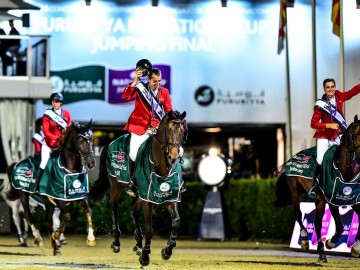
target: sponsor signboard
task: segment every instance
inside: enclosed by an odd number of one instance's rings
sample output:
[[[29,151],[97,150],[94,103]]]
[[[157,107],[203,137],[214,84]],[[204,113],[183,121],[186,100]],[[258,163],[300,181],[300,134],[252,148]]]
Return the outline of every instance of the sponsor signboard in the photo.
[[[350,253],[351,247],[355,243],[355,239],[357,232],[359,224],[359,219],[356,213],[349,207],[344,208],[340,207],[339,209],[341,217],[341,220],[344,226],[344,231],[340,237],[339,241],[331,251],[332,252],[346,253]],[[303,214],[302,220],[306,228],[308,233],[309,245],[309,250],[317,250],[317,240],[318,238],[315,231],[315,226],[314,224],[316,211],[315,208],[315,204],[310,202],[301,202],[300,207]],[[323,218],[322,223],[321,237],[323,242],[330,238],[334,235],[335,231],[335,224],[327,204],[326,206],[325,213]],[[296,221],[295,224],[290,244],[290,248],[297,249],[301,249],[301,243],[300,226]],[[326,248],[325,246],[325,251],[330,251]]]

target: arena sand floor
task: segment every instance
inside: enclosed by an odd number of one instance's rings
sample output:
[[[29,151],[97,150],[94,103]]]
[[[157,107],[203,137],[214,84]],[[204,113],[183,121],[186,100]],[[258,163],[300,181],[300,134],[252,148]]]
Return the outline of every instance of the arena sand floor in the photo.
[[[67,235],[68,244],[61,247],[61,256],[53,256],[49,238],[44,238],[44,247],[37,247],[33,245],[33,238],[29,238],[28,247],[20,247],[15,235],[0,235],[0,269],[45,270],[62,269],[60,270],[87,269],[138,269],[161,270],[176,270],[189,269],[193,270],[204,269],[210,270],[247,269],[285,269],[297,270],[322,269],[326,270],[341,269],[360,269],[360,258],[355,258],[345,255],[328,255],[328,264],[317,263],[318,254],[311,252],[291,251],[287,244],[276,244],[268,242],[242,242],[234,240],[228,241],[215,241],[179,240],[171,258],[166,261],[162,259],[160,254],[161,250],[166,244],[167,240],[159,237],[154,237],[149,266],[141,267],[137,257],[132,250],[135,241],[129,236],[123,236],[121,240],[121,252],[116,254],[109,248],[112,241],[112,235],[103,235],[97,236],[95,248],[86,246],[86,235]]]

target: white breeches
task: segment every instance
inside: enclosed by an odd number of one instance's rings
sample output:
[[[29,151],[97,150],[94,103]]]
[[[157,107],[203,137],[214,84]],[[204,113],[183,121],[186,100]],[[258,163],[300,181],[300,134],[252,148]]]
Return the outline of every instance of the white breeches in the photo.
[[[149,128],[145,133],[141,135],[136,135],[138,134],[131,133],[130,144],[130,150],[129,155],[132,161],[135,161],[136,159],[137,154],[138,150],[142,143],[148,139],[150,135],[152,135],[153,134],[151,130]]]
[[[319,165],[321,165],[323,160],[323,157],[326,151],[332,146],[336,144],[337,146],[339,143],[339,138],[338,138],[334,141],[333,141],[326,139],[321,138],[317,139],[317,156],[316,160]]]
[[[47,145],[45,141],[44,141],[41,148],[41,162],[39,168],[41,169],[45,169],[47,163],[49,159],[51,154],[55,149],[53,149],[48,146]]]

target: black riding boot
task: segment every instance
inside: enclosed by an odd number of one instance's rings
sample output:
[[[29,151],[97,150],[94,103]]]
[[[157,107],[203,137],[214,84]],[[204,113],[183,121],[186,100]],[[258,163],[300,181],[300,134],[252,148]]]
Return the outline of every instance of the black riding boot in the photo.
[[[128,168],[129,170],[130,182],[126,191],[126,192],[129,196],[136,197],[137,195],[137,187],[135,185],[133,180],[134,176],[134,168],[135,162],[130,159],[129,162]]]
[[[315,199],[317,195],[318,187],[318,182],[317,177],[319,174],[321,170],[321,165],[317,163],[314,169],[313,174],[312,186],[308,193],[308,196],[313,199]]]
[[[44,169],[39,168],[37,176],[35,183],[35,187],[33,193],[38,195],[39,193],[39,186],[41,178],[44,172]]]

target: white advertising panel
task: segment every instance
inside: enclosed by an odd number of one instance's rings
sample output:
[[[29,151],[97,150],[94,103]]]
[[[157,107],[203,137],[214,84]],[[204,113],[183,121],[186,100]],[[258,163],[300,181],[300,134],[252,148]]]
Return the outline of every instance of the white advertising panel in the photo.
[[[343,208],[339,208],[341,219],[344,226],[344,231],[340,237],[339,241],[331,251],[331,252],[350,253],[351,247],[355,243],[355,239],[357,232],[359,224],[359,219],[356,213],[355,214],[351,207]],[[309,250],[317,250],[317,237],[314,224],[316,211],[315,208],[315,204],[310,202],[300,202],[300,208],[302,212],[302,217],[303,223],[306,228],[308,233],[309,245]],[[323,218],[322,223],[321,237],[323,242],[330,238],[334,235],[335,231],[335,224],[327,204],[326,206],[325,213]],[[296,221],[295,224],[290,244],[290,248],[297,249],[301,249],[301,243],[300,226]],[[325,251],[330,251],[326,248],[325,246]]]

